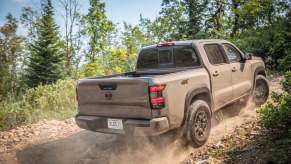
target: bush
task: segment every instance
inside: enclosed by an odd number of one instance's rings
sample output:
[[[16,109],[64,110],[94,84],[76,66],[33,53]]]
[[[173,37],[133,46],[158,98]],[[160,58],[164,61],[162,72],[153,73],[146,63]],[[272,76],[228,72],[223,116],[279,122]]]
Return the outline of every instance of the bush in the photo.
[[[291,91],[291,73],[290,71],[285,74],[285,78],[286,79],[281,82],[283,90],[283,93],[278,94],[273,92],[271,101],[270,101],[259,109],[258,110],[260,121],[261,124],[268,129],[277,130],[284,132],[288,132],[286,134],[291,130]]]
[[[51,85],[46,85],[35,87],[37,88],[28,89],[20,101],[11,102],[5,101],[0,103],[0,130],[4,130],[9,129],[22,124],[31,123],[35,122],[42,119],[64,119],[69,118],[75,115],[76,111],[75,89],[75,82],[72,80],[61,80],[56,83]]]

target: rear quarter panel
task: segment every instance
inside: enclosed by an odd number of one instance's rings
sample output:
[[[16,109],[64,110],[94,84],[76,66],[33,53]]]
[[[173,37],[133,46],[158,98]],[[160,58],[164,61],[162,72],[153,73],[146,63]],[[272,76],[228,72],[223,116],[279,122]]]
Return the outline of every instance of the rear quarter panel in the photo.
[[[181,72],[174,73],[156,77],[151,80],[150,85],[165,84],[166,84],[166,89],[163,93],[163,94],[166,99],[166,106],[163,112],[163,115],[167,116],[169,119],[169,121],[171,128],[179,127],[182,123],[184,117],[184,113],[186,97],[189,92],[194,90],[197,89],[205,87],[209,89],[210,89],[210,81],[208,73],[204,68],[196,68],[198,69],[193,69]]]

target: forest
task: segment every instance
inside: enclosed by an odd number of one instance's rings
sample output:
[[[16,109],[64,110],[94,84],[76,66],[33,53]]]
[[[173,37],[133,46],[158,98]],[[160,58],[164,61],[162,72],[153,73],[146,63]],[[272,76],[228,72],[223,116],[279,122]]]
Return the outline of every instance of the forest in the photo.
[[[122,30],[107,17],[105,9],[106,1],[96,0],[89,0],[89,8],[86,14],[79,13],[81,0],[41,0],[41,11],[28,6],[23,8],[20,18],[15,17],[12,13],[7,13],[5,24],[0,26],[0,130],[10,129],[19,125],[36,122],[43,119],[64,119],[73,117],[76,113],[75,86],[76,79],[122,73],[134,70],[138,51],[141,47],[165,41],[217,38],[231,41],[246,53],[262,57],[269,72],[287,73],[283,85],[286,91],[282,94],[273,96],[275,104],[271,103],[261,110],[263,120],[267,120],[265,124],[272,119],[278,121],[278,116],[288,124],[288,119],[291,115],[290,102],[291,38],[291,2],[287,0],[163,0],[158,16],[153,20],[146,18],[141,15],[138,24],[134,25],[124,22]],[[65,32],[61,34],[54,18],[56,12],[54,8],[55,2],[62,7]],[[27,30],[25,34],[18,34],[20,25]]]

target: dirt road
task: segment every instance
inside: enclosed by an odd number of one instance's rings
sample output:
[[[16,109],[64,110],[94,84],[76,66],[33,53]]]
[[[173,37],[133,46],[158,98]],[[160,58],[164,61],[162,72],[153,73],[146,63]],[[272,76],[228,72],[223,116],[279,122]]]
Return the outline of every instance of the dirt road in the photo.
[[[55,164],[53,163],[64,164],[70,163],[79,164],[97,164],[116,163],[120,164],[127,163],[181,163],[188,157],[190,153],[198,153],[207,149],[207,145],[197,149],[186,147],[181,140],[173,138],[173,132],[160,137],[144,138],[126,138],[122,136],[97,133],[79,129],[75,124],[73,118],[65,121],[45,121],[35,124],[21,127],[5,132],[0,132],[0,163],[7,164],[15,163],[24,164]],[[232,133],[237,127],[246,122],[255,121],[256,117],[256,113],[253,105],[249,102],[244,108],[239,104],[231,105],[215,113],[213,120],[213,126],[210,138],[208,144],[216,145],[223,137]],[[279,90],[280,87],[278,83],[281,78],[274,78],[271,82],[271,90]]]

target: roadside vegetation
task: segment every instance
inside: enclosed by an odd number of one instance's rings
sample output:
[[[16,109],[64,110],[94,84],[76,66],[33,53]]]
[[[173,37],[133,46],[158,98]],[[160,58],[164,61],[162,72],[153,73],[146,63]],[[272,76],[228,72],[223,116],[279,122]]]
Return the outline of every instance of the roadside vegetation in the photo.
[[[62,119],[72,117],[76,111],[75,93],[74,85],[76,80],[81,78],[115,74],[134,70],[138,49],[144,46],[164,41],[215,38],[227,39],[235,43],[242,50],[262,57],[266,63],[266,67],[272,71],[285,72],[291,69],[291,3],[287,0],[268,0],[264,1],[252,0],[203,0],[199,1],[193,0],[162,0],[161,9],[157,17],[153,20],[140,16],[140,20],[135,26],[124,22],[122,30],[106,16],[105,9],[106,3],[100,0],[89,0],[90,5],[87,13],[83,14],[79,13],[80,1],[76,0],[41,0],[41,11],[36,10],[40,6],[28,6],[23,8],[21,16],[17,18],[11,13],[7,14],[5,23],[0,25],[0,130],[6,130],[22,124],[31,123],[43,119]],[[291,123],[284,117],[290,113],[290,100],[290,87],[282,94],[274,94],[272,101],[260,109],[262,125],[272,128],[276,125],[284,127]],[[57,14],[63,15],[64,31],[60,33],[59,26],[54,19]],[[18,34],[20,25],[24,29],[25,33]],[[55,5],[61,6],[63,10],[55,11]],[[283,83],[285,88],[291,85],[288,81]],[[289,72],[286,79],[291,77]]]
[[[60,119],[60,120],[73,117],[76,113],[75,85],[74,80],[60,80],[54,84],[50,85],[40,85],[34,88],[29,89],[22,96],[19,101],[10,102],[9,100],[3,101],[0,104],[1,111],[0,114],[0,130],[6,130],[14,127],[20,125],[28,123],[33,123],[45,119]]]
[[[272,163],[283,164],[291,162],[291,122],[290,124],[291,116],[291,73],[290,71],[285,74],[284,78],[281,82],[282,88],[282,92],[273,92],[270,100],[264,105],[257,109],[258,116],[257,120],[247,122],[237,127],[233,133],[226,135],[217,143],[211,143],[207,145],[205,149],[198,153],[192,153],[184,163],[194,163],[198,161],[202,161],[210,163]]]
[[[274,92],[272,93],[271,100],[269,101],[264,105],[260,108],[258,110],[261,125],[268,129],[273,130],[276,134],[280,134],[291,135],[291,71],[287,72],[286,73],[284,77],[285,79],[281,82],[283,91],[282,93],[278,93]],[[290,138],[290,142],[291,140],[291,136],[289,136]]]
[[[284,92],[280,93],[272,92],[272,99],[264,105],[258,110],[259,116],[259,122],[261,126],[265,128],[265,134],[268,139],[267,141],[269,145],[273,150],[272,154],[272,158],[280,163],[287,163],[291,162],[291,73],[289,70],[285,75],[285,79],[281,83]]]

